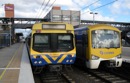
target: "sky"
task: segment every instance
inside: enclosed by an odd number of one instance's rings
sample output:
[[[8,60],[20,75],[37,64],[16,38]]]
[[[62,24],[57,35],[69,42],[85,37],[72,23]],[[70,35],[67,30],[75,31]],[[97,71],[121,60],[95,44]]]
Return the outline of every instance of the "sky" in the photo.
[[[124,22],[130,22],[130,0],[1,0],[0,7],[0,17],[4,17],[5,15],[4,8],[4,4],[9,4],[7,3],[14,4],[15,8],[15,17],[26,18],[44,18],[45,15],[51,10],[52,6],[60,6],[62,10],[73,10],[80,11],[81,13],[81,20],[93,20],[93,14],[90,14],[90,12],[96,13],[98,14],[94,14],[95,20],[100,21],[107,21]]]
[[[52,6],[60,6],[62,10],[72,10],[81,11],[81,20],[93,20],[93,15],[89,12],[99,13],[94,15],[95,19],[95,20],[104,21],[108,21],[125,22],[130,22],[130,0],[1,0],[0,7],[0,17],[4,17],[5,15],[4,8],[4,4],[9,4],[7,3],[14,4],[15,8],[15,17],[32,18],[42,18],[51,10]],[[54,5],[53,3],[54,1]],[[43,6],[42,4],[43,2]]]

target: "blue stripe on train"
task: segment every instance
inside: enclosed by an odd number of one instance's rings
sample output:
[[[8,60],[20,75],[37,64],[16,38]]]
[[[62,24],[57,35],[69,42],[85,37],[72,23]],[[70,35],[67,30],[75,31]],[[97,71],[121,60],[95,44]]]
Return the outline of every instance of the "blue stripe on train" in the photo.
[[[47,54],[45,56],[53,63],[48,63],[51,64],[74,64],[76,56],[76,55],[75,53],[74,57],[70,57],[68,55],[69,55],[71,54],[66,55],[68,56],[60,63],[58,63],[58,62],[64,54],[62,54],[55,60],[51,59],[53,58],[51,57]],[[31,57],[31,61],[33,66],[43,66],[48,64],[42,57],[38,58],[37,59],[32,56]],[[39,64],[39,62],[40,61],[43,63]],[[68,62],[67,63],[67,61],[68,61]],[[73,62],[70,62],[71,61]],[[36,62],[37,62],[37,63],[36,64]]]

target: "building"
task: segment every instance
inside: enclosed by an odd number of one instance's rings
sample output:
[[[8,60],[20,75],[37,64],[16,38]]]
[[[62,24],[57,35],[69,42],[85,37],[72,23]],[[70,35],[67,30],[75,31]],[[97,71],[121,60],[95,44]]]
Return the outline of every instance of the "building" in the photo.
[[[9,18],[13,18],[14,16],[14,4],[5,4],[5,17]]]
[[[66,22],[72,24],[74,26],[81,24],[80,23],[80,11],[66,10],[61,10],[61,8],[59,6],[55,6],[51,9],[53,10],[49,10],[51,11],[45,16],[45,19],[48,19],[52,22]]]
[[[12,27],[11,22],[11,18],[14,18],[14,4],[4,4],[5,6],[4,5],[5,13],[5,17],[3,18],[2,19],[0,23],[0,48],[8,46],[10,46],[12,41],[12,36],[13,30],[11,29]]]

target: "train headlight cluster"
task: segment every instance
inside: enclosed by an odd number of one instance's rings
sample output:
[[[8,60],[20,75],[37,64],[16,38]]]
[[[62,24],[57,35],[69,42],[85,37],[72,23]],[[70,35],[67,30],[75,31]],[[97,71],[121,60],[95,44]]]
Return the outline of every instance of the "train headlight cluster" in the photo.
[[[34,61],[34,64],[42,64],[42,61]]]
[[[70,63],[74,62],[73,57],[71,54],[68,54],[66,58],[66,63]]]
[[[98,56],[92,55],[92,60],[98,60],[100,58]]]
[[[66,60],[67,63],[72,62],[73,62],[72,58],[71,60]]]
[[[37,65],[41,65],[42,64],[41,55],[37,55],[35,59],[33,61],[34,64]]]

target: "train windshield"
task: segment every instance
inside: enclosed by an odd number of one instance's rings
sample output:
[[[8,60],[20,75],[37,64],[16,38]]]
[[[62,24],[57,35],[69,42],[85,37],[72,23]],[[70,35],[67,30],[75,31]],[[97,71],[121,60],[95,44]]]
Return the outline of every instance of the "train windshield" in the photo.
[[[119,32],[111,30],[101,29],[103,30],[96,30],[92,31],[92,47],[95,48],[119,48],[120,46],[120,39]]]
[[[58,50],[62,50],[63,51],[67,49],[69,50],[73,49],[73,36],[70,34],[62,34],[58,35]]]
[[[49,36],[50,35],[44,34],[35,34],[34,36],[34,40],[32,41],[34,41],[33,45],[33,49],[37,51],[42,52],[43,50],[47,50],[46,51],[50,49]]]
[[[57,33],[47,33],[49,34],[41,33],[35,33],[33,37],[34,41],[33,39],[33,48],[35,51],[42,52],[52,52],[65,51],[63,52],[71,50],[74,48],[73,45],[73,35],[69,33],[65,34],[59,33],[61,34]]]

